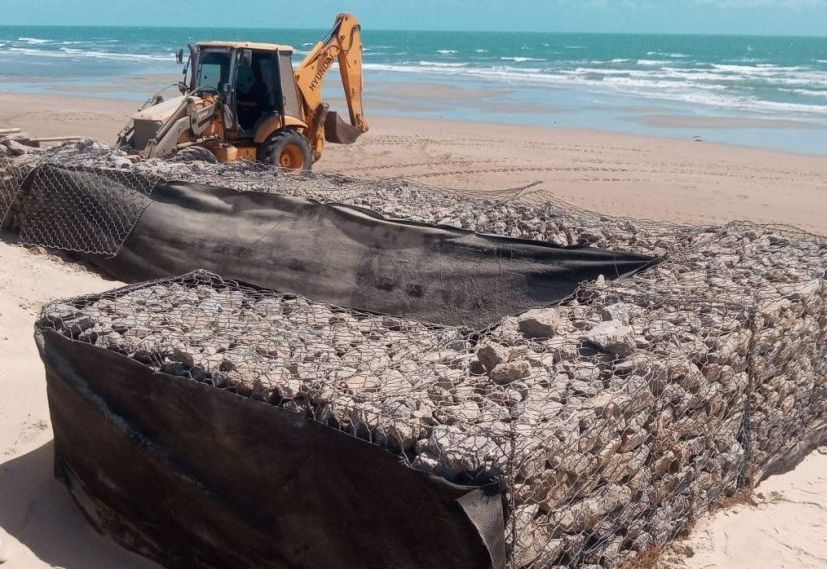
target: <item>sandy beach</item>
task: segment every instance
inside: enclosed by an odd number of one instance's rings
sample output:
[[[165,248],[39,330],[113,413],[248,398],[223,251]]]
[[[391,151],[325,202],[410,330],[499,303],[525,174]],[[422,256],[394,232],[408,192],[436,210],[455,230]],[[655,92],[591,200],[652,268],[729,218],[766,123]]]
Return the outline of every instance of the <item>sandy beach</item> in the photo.
[[[827,157],[790,154],[700,142],[566,129],[378,116],[370,117],[372,130],[353,147],[330,147],[315,170],[372,178],[408,178],[427,185],[455,190],[475,197],[540,202],[554,198],[609,215],[694,224],[716,224],[738,219],[795,226],[814,233],[827,234]],[[97,535],[83,520],[63,487],[52,478],[51,434],[43,368],[31,335],[38,310],[51,299],[101,291],[119,284],[42,251],[0,241],[0,360],[0,382],[6,388],[0,404],[0,557],[3,568],[130,569],[157,567]],[[791,472],[770,478],[760,485],[754,503],[723,509],[698,524],[687,538],[665,552],[660,567],[751,569],[802,568],[827,569],[827,448],[821,448]],[[110,143],[136,105],[129,101],[40,95],[0,94],[0,128],[19,127],[37,136],[84,135]]]

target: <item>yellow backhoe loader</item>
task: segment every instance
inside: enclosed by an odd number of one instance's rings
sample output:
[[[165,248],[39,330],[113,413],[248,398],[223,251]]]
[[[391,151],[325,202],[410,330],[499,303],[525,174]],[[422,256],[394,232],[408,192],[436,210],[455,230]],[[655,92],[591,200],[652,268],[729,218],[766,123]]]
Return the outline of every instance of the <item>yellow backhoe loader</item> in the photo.
[[[182,95],[165,101],[159,94],[146,102],[119,135],[118,144],[129,152],[145,158],[169,156],[180,153],[195,158],[221,162],[248,160],[269,163],[288,171],[308,171],[322,153],[326,142],[350,144],[369,128],[363,114],[362,44],[359,21],[351,14],[339,14],[328,37],[316,44],[294,72],[292,62],[293,48],[285,45],[259,43],[210,41],[189,46],[190,56],[184,72],[184,80],[178,86]],[[322,84],[334,62],[338,62],[350,117],[349,124],[328,108],[322,97]],[[183,64],[183,49],[178,54],[178,62]]]

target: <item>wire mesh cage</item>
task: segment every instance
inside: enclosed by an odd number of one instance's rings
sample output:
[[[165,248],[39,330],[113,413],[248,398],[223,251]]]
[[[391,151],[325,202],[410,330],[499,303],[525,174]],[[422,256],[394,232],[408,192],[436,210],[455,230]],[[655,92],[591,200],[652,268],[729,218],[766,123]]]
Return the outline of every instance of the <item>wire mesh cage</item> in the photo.
[[[254,288],[204,271],[53,305],[44,310],[41,326],[129,357],[158,371],[185,377],[282,407],[396,453],[404,464],[464,484],[500,483],[505,494],[509,567],[599,566],[609,568],[633,561],[640,552],[667,544],[707,511],[756,482],[824,420],[824,366],[825,294],[823,277],[802,271],[803,280],[784,284],[783,293],[761,302],[739,293],[756,286],[753,278],[727,298],[699,279],[690,291],[646,273],[626,280],[583,287],[577,299],[503,320],[499,325],[482,332],[427,324],[312,302],[305,298]],[[729,234],[760,233],[739,226],[720,230]],[[667,263],[666,269],[681,270],[683,260]],[[756,289],[767,296],[772,283]]]
[[[0,158],[0,228],[4,227],[12,224],[12,220],[8,219],[13,205],[16,201],[25,175],[28,169],[17,165],[13,159],[5,158]]]
[[[122,355],[150,368],[275,405],[395,453],[403,464],[464,485],[500,484],[504,496],[508,569],[541,569],[561,567],[617,568],[679,536],[699,517],[802,455],[815,435],[827,434],[827,288],[827,239],[796,230],[741,222],[702,228],[607,217],[553,201],[539,206],[493,200],[481,201],[399,180],[371,181],[332,176],[288,176],[260,165],[126,164],[101,169],[100,157],[81,156],[51,164],[73,180],[94,175],[96,184],[118,185],[124,201],[102,207],[124,221],[78,248],[76,236],[102,221],[98,206],[72,197],[72,183],[52,177],[36,208],[42,213],[58,207],[73,213],[48,216],[28,212],[20,218],[21,240],[57,248],[115,254],[157,180],[212,184],[243,191],[263,191],[364,207],[387,216],[568,245],[593,246],[658,255],[664,261],[625,280],[584,283],[569,301],[506,318],[484,331],[442,326],[316,302],[303,297],[257,288],[204,271],[56,303],[45,308],[38,326]],[[19,201],[18,185],[43,162],[29,164],[26,176],[13,172],[0,187],[0,205]]]
[[[269,165],[241,161],[223,164],[153,160],[133,162],[116,150],[93,147],[86,143],[73,143],[0,166],[8,174],[0,203],[10,210],[24,182],[32,171],[48,170],[49,174],[36,174],[37,185],[16,203],[27,211],[17,215],[22,242],[57,248],[98,253],[103,248],[108,256],[123,241],[121,228],[130,226],[157,182],[185,182],[230,188],[240,192],[264,192],[363,207],[389,218],[456,227],[477,232],[542,241],[561,246],[590,246],[662,256],[684,247],[696,229],[668,223],[615,218],[581,209],[551,197],[539,205],[500,199],[477,200],[459,193],[400,179],[380,180],[360,179],[339,175],[285,173]],[[94,224],[111,236],[102,245],[98,237],[83,239],[68,236],[73,232],[88,233]],[[110,189],[97,195],[79,196],[76,189],[80,183]],[[67,207],[79,199],[91,203],[60,223],[58,215],[66,215]],[[100,209],[94,205],[107,200],[116,202],[107,208],[109,219],[99,219]],[[56,234],[54,226],[71,224],[78,221],[83,231],[69,227]],[[79,180],[79,176],[97,178]]]

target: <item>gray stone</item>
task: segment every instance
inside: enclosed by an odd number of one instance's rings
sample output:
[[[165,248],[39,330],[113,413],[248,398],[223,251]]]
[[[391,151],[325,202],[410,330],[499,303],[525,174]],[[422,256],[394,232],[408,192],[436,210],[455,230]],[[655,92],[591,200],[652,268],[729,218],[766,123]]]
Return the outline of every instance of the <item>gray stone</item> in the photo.
[[[412,465],[416,469],[431,473],[437,472],[440,468],[440,464],[438,460],[428,455],[420,453],[415,458]]]
[[[573,395],[581,396],[589,398],[597,395],[602,387],[600,383],[594,381],[572,380],[569,384],[569,388]]]
[[[132,328],[138,324],[133,319],[127,318],[117,318],[112,320],[111,325],[112,330],[120,334],[124,334]]]
[[[380,379],[372,375],[362,374],[354,374],[344,378],[344,384],[346,388],[353,392],[373,392],[378,391],[381,385]]]
[[[629,326],[623,325],[616,321],[606,321],[598,324],[592,328],[583,335],[583,339],[589,344],[605,352],[620,356],[628,355],[635,351],[636,345],[634,330]]]
[[[72,335],[78,335],[84,331],[91,329],[95,326],[94,320],[88,316],[83,315],[62,321],[60,327]]]
[[[477,356],[479,360],[488,371],[492,370],[500,363],[508,362],[510,358],[510,349],[494,342],[489,342],[482,345],[477,352]]]
[[[282,397],[286,399],[295,399],[301,395],[304,385],[302,381],[295,379],[291,379],[285,382],[277,384],[277,390]]]
[[[526,360],[519,360],[514,362],[500,363],[490,371],[490,376],[491,380],[500,385],[507,384],[531,376],[531,364]]]
[[[635,551],[640,552],[646,551],[648,549],[653,545],[653,539],[651,534],[643,532],[632,541],[632,547]]]
[[[625,411],[627,396],[621,394],[606,391],[599,393],[589,400],[589,404],[594,410],[595,414],[601,417],[616,417]]]
[[[582,533],[590,530],[603,518],[611,512],[629,501],[631,497],[631,490],[624,486],[614,485],[609,485],[596,495],[589,497],[553,512],[551,517],[552,525],[557,526],[565,533]]]
[[[630,325],[631,306],[624,303],[615,303],[610,305],[600,307],[599,312],[603,320],[617,322],[625,326]]]
[[[588,362],[578,362],[575,367],[572,376],[572,380],[579,382],[595,382],[600,379],[600,370],[594,363]]]
[[[435,412],[435,418],[439,421],[446,424],[459,424],[463,425],[475,422],[479,418],[481,414],[479,406],[473,401],[466,401],[456,405],[438,408]]]
[[[83,316],[83,312],[71,305],[60,303],[56,303],[49,305],[46,311],[46,318],[54,322],[60,322]]]
[[[527,338],[551,338],[557,334],[561,330],[562,322],[556,308],[542,309],[530,310],[519,317],[518,322],[519,329]]]
[[[477,473],[492,465],[494,460],[505,458],[506,449],[499,447],[487,436],[480,434],[466,434],[459,426],[443,425],[437,425],[432,430],[431,435],[423,452],[438,462],[438,466],[435,472],[449,479],[453,479],[464,473]]]

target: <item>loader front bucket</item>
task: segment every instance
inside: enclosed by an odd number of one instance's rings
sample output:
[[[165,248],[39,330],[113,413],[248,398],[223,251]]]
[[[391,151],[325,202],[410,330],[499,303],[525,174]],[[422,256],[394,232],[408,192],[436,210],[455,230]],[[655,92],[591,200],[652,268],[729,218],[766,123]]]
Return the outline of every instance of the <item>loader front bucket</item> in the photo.
[[[353,144],[362,133],[358,128],[351,125],[342,119],[337,112],[331,111],[325,115],[324,126],[325,138],[327,142],[342,144]]]

